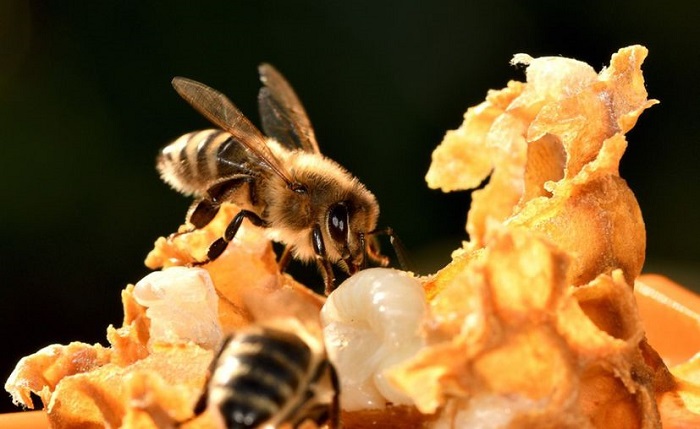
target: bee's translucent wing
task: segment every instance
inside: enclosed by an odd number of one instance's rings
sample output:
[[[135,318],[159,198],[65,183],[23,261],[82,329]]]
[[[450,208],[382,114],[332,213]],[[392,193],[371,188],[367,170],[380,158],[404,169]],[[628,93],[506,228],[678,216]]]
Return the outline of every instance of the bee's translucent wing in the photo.
[[[178,93],[182,97],[196,109],[213,123],[232,135],[234,139],[244,145],[259,159],[261,163],[291,185],[292,181],[284,166],[271,151],[267,145],[265,137],[243,114],[227,97],[214,89],[196,81],[181,77],[175,77],[172,82],[173,86]]]
[[[292,148],[300,148],[307,152],[320,153],[312,126],[304,108],[293,89],[284,77],[272,66],[268,64],[261,64],[259,68],[260,79],[264,85],[259,92],[258,101],[263,131],[270,137],[274,138],[283,145]]]

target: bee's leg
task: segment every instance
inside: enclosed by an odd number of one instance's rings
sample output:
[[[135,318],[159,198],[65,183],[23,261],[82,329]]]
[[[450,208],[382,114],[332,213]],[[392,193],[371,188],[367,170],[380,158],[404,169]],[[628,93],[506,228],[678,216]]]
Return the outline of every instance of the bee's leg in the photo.
[[[207,378],[207,383],[205,383],[203,392],[200,396],[197,402],[194,407],[192,416],[184,420],[175,422],[175,428],[178,429],[184,425],[191,422],[202,415],[206,410],[208,406],[208,388],[207,388],[209,376]]]
[[[377,240],[375,235],[370,235],[367,239],[365,246],[365,251],[368,259],[381,266],[384,267],[388,266],[390,261],[388,257],[382,254],[379,248],[379,244]]]
[[[380,230],[375,230],[368,233],[370,239],[367,241],[366,248],[367,256],[375,262],[383,266],[388,266],[388,258],[380,253],[376,239],[376,235],[383,234],[388,236],[401,268],[405,270],[410,270],[412,266],[407,255],[405,248],[401,241],[395,233],[392,228],[388,227]]]
[[[191,232],[197,229],[203,228],[211,222],[218,213],[221,206],[221,202],[225,201],[245,184],[249,184],[249,192],[252,202],[254,197],[254,186],[251,184],[255,182],[252,177],[247,175],[235,175],[224,179],[217,182],[208,188],[206,192],[206,197],[200,199],[194,202],[191,206],[186,217],[188,223],[193,227],[181,232],[176,232],[170,236],[173,237]]]
[[[340,401],[340,385],[337,373],[333,365],[329,360],[325,359],[316,369],[305,394],[307,400],[302,409],[297,409],[295,418],[290,422],[294,428],[302,428],[307,426],[303,424],[310,421],[314,422],[318,428],[323,427],[329,429],[340,429],[340,417],[341,412]],[[332,396],[328,398],[329,389]]]
[[[332,265],[328,259],[320,227],[319,225],[315,225],[312,234],[312,241],[317,263],[324,279],[325,289],[325,295],[329,295],[335,288],[335,277],[333,272]]]
[[[198,417],[205,412],[208,406],[208,391],[207,384],[205,384],[203,391],[194,407],[193,411],[194,415],[193,418]],[[207,382],[208,384],[208,379]]]
[[[194,203],[188,213],[187,219],[189,223],[193,225],[194,229],[200,229],[206,226],[217,214],[220,208],[220,204],[208,199],[202,199]]]
[[[353,263],[351,258],[349,256],[348,258],[337,261],[337,266],[344,272],[350,275],[352,275],[359,271],[359,267],[355,264]]]
[[[328,427],[330,429],[340,429],[340,415],[341,411],[340,400],[340,384],[338,376],[336,371],[333,365],[329,363],[329,371],[333,390],[334,390],[332,401],[330,405]]]
[[[266,226],[266,222],[255,213],[248,210],[240,210],[229,224],[226,229],[223,236],[214,241],[209,247],[207,251],[207,256],[206,260],[194,263],[194,265],[202,265],[217,259],[225,250],[229,242],[233,240],[245,217],[248,218],[251,223],[256,226],[262,227]]]
[[[217,366],[219,357],[222,351],[229,344],[234,335],[230,335],[225,337],[223,342],[219,346],[218,350],[210,364],[206,376],[202,392],[194,406],[192,416],[175,424],[175,428],[179,428],[201,416],[207,409],[209,405],[209,384],[213,374]]]
[[[194,202],[189,209],[186,217],[187,221],[191,226],[186,229],[172,233],[169,237],[171,239],[181,235],[187,234],[205,226],[215,217],[219,210],[220,205],[211,200],[201,199]]]
[[[211,375],[211,370],[207,375],[205,385],[204,383],[203,391],[193,409],[192,415],[180,420],[176,420],[168,411],[168,410],[147,395],[141,398],[132,398],[130,404],[132,406],[148,413],[157,427],[163,427],[179,429],[201,416],[206,410],[208,406],[208,387],[209,379]]]
[[[278,263],[278,267],[280,271],[280,272],[284,272],[292,258],[292,254],[289,246],[285,246],[279,259]]]

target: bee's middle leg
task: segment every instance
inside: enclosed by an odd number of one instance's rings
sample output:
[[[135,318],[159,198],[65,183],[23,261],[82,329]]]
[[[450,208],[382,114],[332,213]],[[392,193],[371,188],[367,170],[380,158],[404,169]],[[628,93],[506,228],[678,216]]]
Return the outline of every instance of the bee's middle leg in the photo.
[[[228,225],[223,236],[214,241],[209,247],[207,251],[207,256],[206,260],[195,263],[195,265],[202,265],[217,259],[225,250],[229,242],[233,240],[245,217],[255,226],[264,227],[268,224],[255,213],[248,210],[240,210]]]
[[[184,235],[205,227],[216,215],[219,211],[221,205],[208,199],[201,199],[196,201],[190,206],[186,218],[189,225],[186,229],[175,232],[170,234],[169,239],[172,239],[181,235]]]

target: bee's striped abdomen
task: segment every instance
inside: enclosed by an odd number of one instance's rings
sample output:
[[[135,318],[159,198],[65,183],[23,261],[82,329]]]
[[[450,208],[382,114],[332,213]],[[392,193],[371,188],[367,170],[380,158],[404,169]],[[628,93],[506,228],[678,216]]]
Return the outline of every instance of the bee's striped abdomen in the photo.
[[[162,149],[157,159],[157,168],[163,180],[178,191],[187,195],[201,195],[215,181],[236,174],[249,172],[250,154],[243,146],[233,139],[231,135],[223,131],[214,129],[207,129],[186,134],[180,137]]]
[[[281,421],[295,420],[297,416],[291,415],[308,399],[306,393],[310,375],[316,372],[315,367],[318,363],[314,358],[310,347],[296,335],[276,330],[263,328],[256,332],[241,333],[229,339],[223,347],[216,361],[214,370],[209,383],[208,401],[217,405],[228,428],[252,428],[270,420]]]

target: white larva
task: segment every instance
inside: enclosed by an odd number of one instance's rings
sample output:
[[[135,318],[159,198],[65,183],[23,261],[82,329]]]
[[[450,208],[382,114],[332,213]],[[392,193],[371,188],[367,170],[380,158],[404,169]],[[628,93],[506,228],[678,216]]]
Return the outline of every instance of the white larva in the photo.
[[[420,328],[427,311],[427,304],[423,289],[419,281],[408,273],[384,268],[372,268],[357,273],[340,285],[328,298],[321,312],[322,321],[327,352],[339,375],[341,386],[341,407],[348,411],[363,409],[383,408],[386,403],[411,405],[410,398],[392,386],[385,377],[386,371],[395,365],[413,356],[425,343]]]
[[[151,319],[149,345],[159,342],[175,343],[192,341],[207,349],[215,349],[222,341],[222,333],[218,318],[218,300],[213,283],[207,271],[200,268],[173,267],[148,274],[135,285],[133,295],[138,304],[147,307],[146,314]]]

